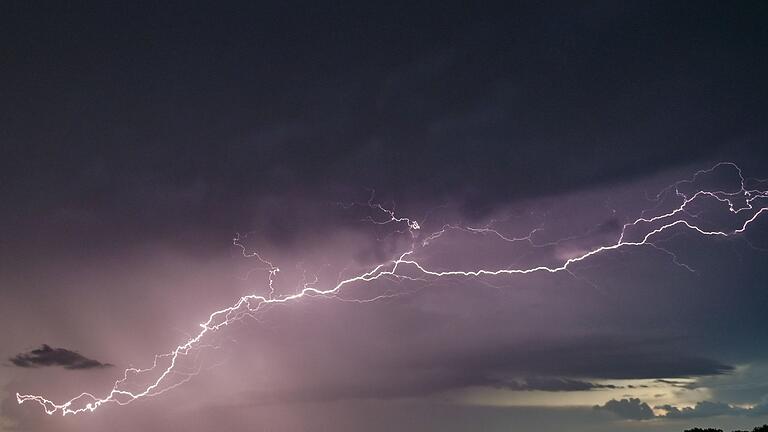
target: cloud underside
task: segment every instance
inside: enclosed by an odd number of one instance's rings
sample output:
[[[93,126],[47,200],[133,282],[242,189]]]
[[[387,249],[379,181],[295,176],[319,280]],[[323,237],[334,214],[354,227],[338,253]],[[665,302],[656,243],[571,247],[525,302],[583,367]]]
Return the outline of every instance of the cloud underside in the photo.
[[[629,398],[618,400],[613,399],[602,405],[594,406],[595,409],[611,412],[624,419],[639,420],[646,420],[654,418],[683,419],[701,418],[728,415],[763,415],[768,414],[768,405],[763,404],[748,408],[737,407],[723,402],[704,401],[698,402],[695,406],[681,408],[668,404],[653,407],[665,413],[657,416],[649,405],[637,398]]]
[[[13,365],[24,368],[48,367],[53,366],[60,366],[66,369],[73,370],[100,369],[113,366],[108,363],[103,363],[94,359],[87,358],[77,352],[62,348],[53,348],[44,343],[40,348],[34,349],[28,352],[19,354],[9,359]]]
[[[643,349],[641,344],[618,351],[613,343],[603,341],[568,347],[527,349],[498,348],[470,354],[444,354],[438,357],[429,356],[402,364],[357,362],[350,356],[343,365],[335,364],[331,366],[315,364],[301,368],[289,366],[292,373],[288,381],[276,387],[261,389],[250,393],[244,398],[256,404],[327,401],[350,399],[386,399],[424,397],[456,390],[481,387],[517,391],[567,392],[601,390],[624,388],[606,381],[614,379],[650,379],[662,376],[685,377],[729,373],[732,367],[710,360],[669,353],[663,356],[653,350]],[[343,368],[344,374],[334,373]],[[368,373],[375,368],[376,374]]]
[[[409,383],[399,381],[368,383],[361,384],[345,383],[296,388],[273,391],[260,391],[252,394],[250,400],[257,404],[264,404],[347,400],[354,399],[391,399],[415,397],[423,397],[449,390],[472,387],[487,387],[503,389],[514,391],[534,391],[557,392],[584,391],[620,388],[614,385],[597,383],[575,379],[559,377],[528,377],[501,379],[450,379],[446,377],[442,379],[426,378],[415,378]]]

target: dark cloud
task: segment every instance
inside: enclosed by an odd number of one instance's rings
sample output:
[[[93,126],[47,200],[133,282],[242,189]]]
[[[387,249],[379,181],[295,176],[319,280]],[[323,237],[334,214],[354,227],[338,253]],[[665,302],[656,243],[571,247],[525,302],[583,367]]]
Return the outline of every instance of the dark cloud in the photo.
[[[768,62],[745,47],[760,46],[765,13],[761,10],[674,5],[636,6],[621,10],[600,1],[589,5],[492,7],[469,8],[464,4],[389,6],[288,8],[278,5],[240,5],[232,11],[204,4],[178,10],[171,5],[127,9],[62,7],[43,19],[37,8],[9,7],[2,46],[8,64],[1,75],[8,101],[2,108],[7,154],[0,163],[7,176],[2,192],[24,205],[2,210],[20,226],[28,211],[70,206],[74,213],[155,233],[188,227],[243,227],[249,197],[274,193],[338,196],[350,188],[374,187],[409,202],[455,197],[467,201],[467,213],[481,213],[501,202],[617,182],[675,165],[716,157],[732,144],[733,129],[752,134],[765,130],[764,83]],[[64,15],[81,24],[70,26],[52,17]],[[136,241],[133,232],[126,231],[125,241]],[[121,53],[94,58],[93,53]]]
[[[617,400],[613,399],[600,406],[595,406],[595,409],[609,411],[625,419],[638,420],[645,420],[654,418],[654,414],[653,411],[649,405],[636,398],[634,398]]]
[[[619,400],[610,400],[606,404],[599,406],[595,406],[595,409],[605,410],[610,411],[626,419],[639,420],[643,420],[656,417],[672,419],[685,419],[704,418],[708,417],[741,415],[760,416],[768,413],[768,410],[765,405],[757,405],[751,408],[743,408],[722,402],[712,401],[702,401],[698,402],[692,407],[684,407],[680,408],[676,406],[668,404],[655,406],[655,409],[665,410],[664,414],[656,416],[649,405],[637,398],[631,398]]]
[[[512,390],[534,390],[555,392],[564,391],[583,391],[597,389],[611,389],[622,388],[618,386],[607,384],[599,384],[575,379],[555,377],[531,377],[518,380],[510,380],[497,383],[496,386],[506,388]]]
[[[44,343],[40,348],[34,349],[28,352],[19,354],[9,359],[15,366],[26,368],[57,366],[61,366],[67,369],[73,370],[96,369],[111,367],[112,365],[108,363],[103,363],[96,360],[85,357],[77,352],[61,348],[53,348]]]
[[[519,347],[500,348],[494,347],[481,354],[473,354],[469,355],[455,354],[455,358],[444,359],[440,362],[455,363],[460,370],[483,370],[489,373],[501,371],[525,371],[545,376],[590,377],[617,379],[642,379],[664,377],[685,377],[723,374],[732,371],[733,367],[718,361],[678,351],[671,347],[669,341],[661,340],[638,340],[631,337],[627,337],[623,340],[599,338],[588,338],[575,343],[571,341],[543,342],[534,342],[522,353]],[[568,358],[567,362],[560,361],[563,358]]]
[[[713,375],[729,372],[731,367],[714,361],[667,353],[665,362],[659,364],[658,359],[663,356],[659,351],[638,349],[623,344],[621,349],[605,341],[590,341],[577,346],[571,344],[556,348],[542,348],[531,344],[524,350],[516,348],[486,350],[458,355],[441,353],[436,357],[429,355],[416,360],[409,358],[405,363],[366,359],[367,364],[358,364],[351,355],[344,374],[338,374],[339,363],[305,365],[297,384],[252,392],[246,399],[258,404],[285,402],[326,401],[349,399],[388,399],[426,396],[447,391],[472,387],[485,387],[518,391],[568,392],[623,388],[619,386],[590,381],[578,377],[594,377],[606,379],[633,379],[663,376],[689,377],[702,374]],[[560,362],[561,358],[568,358],[569,362]],[[417,358],[419,353],[409,353]],[[376,374],[368,373],[375,368]]]
[[[446,391],[475,386],[480,386],[517,391],[535,391],[556,392],[583,391],[620,388],[619,386],[595,383],[582,380],[558,377],[532,377],[510,378],[487,377],[479,375],[477,371],[452,371],[438,370],[416,374],[404,372],[402,376],[384,380],[379,377],[368,381],[361,379],[354,382],[347,382],[343,379],[338,381],[303,385],[294,389],[285,389],[274,391],[260,391],[250,394],[249,402],[260,404],[267,404],[291,402],[324,402],[349,399],[389,399],[427,396]]]
[[[701,401],[696,403],[694,407],[685,407],[681,408],[667,404],[654,407],[666,411],[666,413],[660,417],[675,419],[685,419],[721,416],[746,415],[751,416],[761,416],[768,413],[768,405],[764,404],[759,404],[749,408],[744,408],[723,402],[713,401]]]
[[[688,389],[694,389],[700,387],[700,384],[693,382],[688,382],[670,379],[656,379],[655,382],[669,385],[673,387]],[[726,373],[734,370],[732,367],[727,370],[721,372]]]
[[[665,405],[657,407],[666,410],[665,418],[692,418],[709,417],[721,415],[732,415],[742,413],[748,411],[741,408],[734,407],[726,403],[706,401],[697,402],[694,407],[683,407],[682,409],[669,405]]]

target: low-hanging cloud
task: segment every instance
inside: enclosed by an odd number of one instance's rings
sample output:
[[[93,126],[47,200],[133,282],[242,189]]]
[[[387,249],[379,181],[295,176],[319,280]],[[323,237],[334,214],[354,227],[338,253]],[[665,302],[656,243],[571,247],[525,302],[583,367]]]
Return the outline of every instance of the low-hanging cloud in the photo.
[[[594,409],[609,411],[625,419],[636,420],[645,420],[654,418],[683,419],[705,418],[719,416],[753,416],[764,415],[768,410],[768,406],[760,404],[750,408],[745,408],[718,401],[701,401],[690,407],[680,407],[669,404],[653,406],[657,410],[664,410],[663,414],[657,415],[649,405],[638,398],[630,398],[618,400],[613,399],[602,405],[596,405]]]
[[[670,405],[665,405],[658,407],[667,411],[664,417],[671,418],[697,418],[710,417],[722,415],[729,415],[744,414],[751,410],[733,406],[722,402],[702,401],[697,403],[694,407],[686,407],[680,408]]]

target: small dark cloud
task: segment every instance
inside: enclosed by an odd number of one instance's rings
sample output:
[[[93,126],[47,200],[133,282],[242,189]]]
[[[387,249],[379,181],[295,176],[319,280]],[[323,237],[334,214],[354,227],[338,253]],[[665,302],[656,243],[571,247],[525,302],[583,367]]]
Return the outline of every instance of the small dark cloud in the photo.
[[[618,386],[607,384],[599,384],[575,379],[556,377],[529,377],[523,379],[497,382],[491,385],[512,390],[516,390],[533,391],[533,390],[554,392],[565,391],[584,391],[598,389],[611,389],[622,388]]]
[[[653,411],[649,405],[637,398],[630,398],[618,400],[612,399],[601,406],[599,405],[593,407],[598,410],[603,410],[611,412],[625,419],[638,420],[643,420],[650,419],[655,417]]]
[[[77,352],[68,350],[63,348],[53,348],[44,343],[40,348],[34,349],[28,352],[19,354],[9,359],[17,367],[28,368],[56,366],[61,366],[67,369],[73,370],[96,369],[113,366],[108,363],[103,363],[96,360],[85,357]]]
[[[697,384],[683,381],[666,379],[656,379],[655,382],[657,383],[666,384],[675,387],[689,389],[693,389],[697,388]]]

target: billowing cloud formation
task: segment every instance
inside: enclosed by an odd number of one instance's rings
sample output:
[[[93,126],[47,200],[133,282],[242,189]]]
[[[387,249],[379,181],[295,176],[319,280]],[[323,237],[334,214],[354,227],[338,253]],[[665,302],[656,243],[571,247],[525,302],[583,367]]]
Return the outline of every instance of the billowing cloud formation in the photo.
[[[15,366],[26,368],[42,367],[47,366],[61,366],[67,369],[73,370],[96,369],[113,366],[108,363],[103,363],[94,359],[88,358],[74,351],[68,350],[64,348],[53,348],[44,343],[40,348],[34,349],[26,353],[21,353],[9,359]]]
[[[595,406],[595,409],[608,411],[616,414],[625,419],[638,420],[644,420],[654,418],[654,414],[653,411],[649,405],[637,398],[630,398],[618,400],[613,399],[600,406]]]
[[[668,404],[655,406],[654,409],[666,411],[661,415],[656,415],[647,403],[643,402],[638,398],[630,398],[618,400],[612,399],[603,405],[595,406],[594,409],[610,411],[625,419],[638,420],[650,419],[655,417],[673,419],[689,419],[731,415],[741,415],[760,416],[768,412],[768,405],[757,405],[751,408],[745,408],[718,401],[699,401],[692,407],[679,407]]]
[[[732,406],[726,403],[720,402],[702,401],[697,403],[694,407],[685,407],[681,409],[677,407],[669,405],[657,407],[666,410],[666,418],[691,418],[708,417],[722,415],[732,415],[750,411],[749,410]]]
[[[741,415],[760,416],[768,413],[768,404],[759,404],[749,408],[744,408],[728,404],[723,402],[702,401],[696,403],[695,407],[689,407],[679,408],[674,406],[668,405],[657,406],[656,408],[665,410],[667,414],[663,417],[672,418],[695,418],[710,417],[724,415]]]

